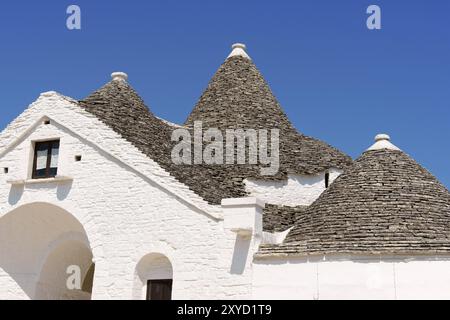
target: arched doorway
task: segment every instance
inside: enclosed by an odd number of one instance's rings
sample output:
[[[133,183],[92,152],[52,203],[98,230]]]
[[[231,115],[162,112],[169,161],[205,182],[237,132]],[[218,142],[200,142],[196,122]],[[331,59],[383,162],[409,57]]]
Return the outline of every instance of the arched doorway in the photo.
[[[135,282],[134,299],[159,300],[172,300],[173,270],[170,260],[164,255],[157,253],[152,253],[143,257],[136,266],[135,277]]]
[[[0,218],[0,296],[10,299],[90,299],[92,290],[92,283],[83,287],[84,283],[90,283],[88,278],[92,276],[89,271],[92,267],[92,253],[87,235],[81,223],[71,214],[58,206],[45,203],[33,203],[18,208]],[[67,285],[70,279],[71,286]]]

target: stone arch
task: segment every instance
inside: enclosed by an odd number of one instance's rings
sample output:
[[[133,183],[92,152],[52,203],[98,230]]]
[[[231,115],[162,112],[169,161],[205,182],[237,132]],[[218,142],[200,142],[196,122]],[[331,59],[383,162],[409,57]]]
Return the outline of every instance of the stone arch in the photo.
[[[172,263],[166,255],[159,253],[154,252],[146,255],[140,259],[136,266],[135,273],[135,278],[133,292],[133,299],[141,300],[146,298],[147,290],[147,284],[149,280],[173,280],[173,275],[174,275]]]
[[[85,299],[90,298],[90,294],[81,292],[77,293],[68,291],[66,284],[68,264],[79,265],[81,277],[85,277],[89,268],[92,264],[92,251],[87,234],[83,226],[71,213],[60,207],[47,203],[37,202],[20,206],[0,218],[0,293],[2,297],[13,299]]]

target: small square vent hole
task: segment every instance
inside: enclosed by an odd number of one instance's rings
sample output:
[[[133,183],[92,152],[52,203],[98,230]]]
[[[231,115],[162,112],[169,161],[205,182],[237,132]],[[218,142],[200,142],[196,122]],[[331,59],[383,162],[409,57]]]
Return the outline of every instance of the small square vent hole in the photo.
[[[75,155],[75,160],[76,162],[80,162],[82,160],[82,156],[81,155],[77,155],[76,157]]]
[[[50,120],[45,120],[44,123],[44,125],[49,125],[50,124]]]
[[[9,168],[5,167],[4,169],[4,173],[7,174],[9,173]]]

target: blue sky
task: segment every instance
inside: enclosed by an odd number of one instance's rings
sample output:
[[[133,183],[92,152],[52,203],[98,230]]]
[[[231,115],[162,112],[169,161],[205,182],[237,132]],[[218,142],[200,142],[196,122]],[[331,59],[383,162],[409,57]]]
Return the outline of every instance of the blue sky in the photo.
[[[2,3],[0,13],[1,64],[0,127],[4,127],[37,98],[40,92],[54,90],[79,100],[109,81],[111,71],[124,71],[129,74],[130,82],[145,100],[155,114],[173,122],[181,123],[186,119],[213,74],[228,54],[233,42],[247,43],[248,52],[264,75],[291,120],[301,132],[322,139],[356,158],[371,144],[376,133],[385,132],[390,134],[394,143],[412,156],[441,180],[446,186],[450,186],[450,23],[450,1],[446,0],[369,0],[336,1],[332,0],[284,1],[214,1],[208,0],[170,1],[102,1],[98,0],[48,1],[29,1],[17,0]],[[66,8],[71,4],[80,5],[82,12],[82,31],[69,31],[66,27]],[[382,30],[372,32],[366,28],[366,8],[373,3],[382,8]]]

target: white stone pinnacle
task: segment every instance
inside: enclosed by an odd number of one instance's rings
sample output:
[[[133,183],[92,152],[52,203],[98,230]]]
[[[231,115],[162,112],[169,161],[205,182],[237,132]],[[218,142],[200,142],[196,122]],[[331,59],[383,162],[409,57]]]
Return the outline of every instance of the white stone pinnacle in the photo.
[[[251,59],[244,49],[246,49],[246,45],[241,43],[236,43],[232,45],[232,51],[228,57],[227,58],[227,59],[235,56],[240,56],[251,60]]]
[[[124,81],[126,82],[128,78],[128,75],[126,73],[122,72],[113,72],[111,75],[112,80],[115,81]]]
[[[366,151],[377,150],[385,149],[392,150],[400,150],[397,146],[393,145],[390,141],[390,136],[386,134],[378,134],[375,138],[375,144],[374,144]]]

